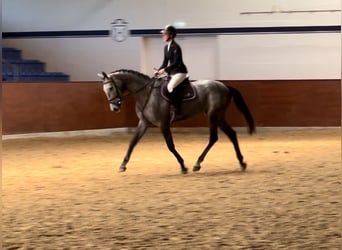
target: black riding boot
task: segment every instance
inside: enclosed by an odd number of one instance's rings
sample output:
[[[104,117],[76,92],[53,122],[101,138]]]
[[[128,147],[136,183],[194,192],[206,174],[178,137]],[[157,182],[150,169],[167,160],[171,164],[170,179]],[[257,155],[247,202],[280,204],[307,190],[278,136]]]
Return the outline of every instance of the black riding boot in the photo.
[[[181,113],[181,100],[180,93],[177,93],[177,91],[173,91],[171,94],[171,103],[174,109],[175,114],[178,115]]]

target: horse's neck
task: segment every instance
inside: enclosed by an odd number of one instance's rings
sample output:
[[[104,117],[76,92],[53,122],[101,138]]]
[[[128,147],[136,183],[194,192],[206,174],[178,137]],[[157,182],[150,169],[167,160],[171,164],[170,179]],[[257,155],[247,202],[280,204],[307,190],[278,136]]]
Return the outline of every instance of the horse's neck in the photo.
[[[129,93],[137,97],[138,98],[141,96],[146,96],[148,93],[150,88],[147,86],[152,83],[146,79],[139,78],[138,76],[124,75],[118,79],[120,79],[122,81]]]
[[[144,95],[147,89],[147,84],[148,86],[149,82],[143,81],[129,81],[127,82],[126,83],[126,87],[129,92],[134,95]]]

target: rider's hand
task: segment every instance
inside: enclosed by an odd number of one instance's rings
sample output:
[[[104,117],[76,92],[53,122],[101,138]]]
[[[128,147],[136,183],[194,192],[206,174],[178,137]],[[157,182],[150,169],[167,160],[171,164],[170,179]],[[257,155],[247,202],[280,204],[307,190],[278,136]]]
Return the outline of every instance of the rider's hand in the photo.
[[[163,69],[165,68],[161,69],[158,71],[158,75],[162,75],[165,74],[165,69]]]

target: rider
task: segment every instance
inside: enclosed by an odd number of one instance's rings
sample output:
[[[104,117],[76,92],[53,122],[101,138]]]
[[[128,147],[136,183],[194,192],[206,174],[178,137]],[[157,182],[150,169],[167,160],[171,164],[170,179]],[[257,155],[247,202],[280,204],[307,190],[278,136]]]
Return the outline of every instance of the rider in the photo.
[[[180,103],[181,101],[179,96],[175,93],[173,91],[187,76],[188,71],[183,61],[181,48],[178,43],[175,42],[176,33],[176,28],[168,24],[162,31],[161,29],[162,37],[163,41],[167,43],[164,48],[164,57],[163,62],[159,69],[153,75],[158,76],[167,73],[171,78],[167,86],[168,91],[171,95],[172,102],[175,108],[175,112],[179,114],[180,108]]]

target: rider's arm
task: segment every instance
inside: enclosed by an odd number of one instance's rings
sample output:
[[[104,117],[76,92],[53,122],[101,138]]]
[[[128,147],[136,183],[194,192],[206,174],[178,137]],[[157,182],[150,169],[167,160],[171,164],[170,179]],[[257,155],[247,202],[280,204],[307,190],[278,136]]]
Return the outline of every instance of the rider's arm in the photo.
[[[176,68],[178,68],[181,63],[182,65],[181,56],[181,50],[179,46],[172,46],[172,51],[169,53],[172,53],[172,55],[170,55],[170,63],[165,69],[165,70],[168,74],[173,70]]]
[[[167,44],[164,48],[164,57],[162,65],[160,66],[158,70],[163,69],[166,67],[167,67],[168,63],[168,59],[167,54],[168,53],[167,48]]]

